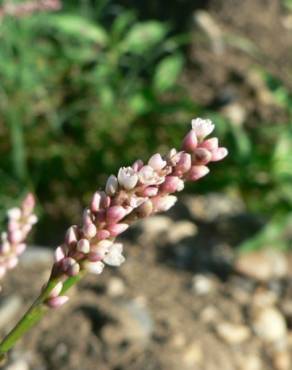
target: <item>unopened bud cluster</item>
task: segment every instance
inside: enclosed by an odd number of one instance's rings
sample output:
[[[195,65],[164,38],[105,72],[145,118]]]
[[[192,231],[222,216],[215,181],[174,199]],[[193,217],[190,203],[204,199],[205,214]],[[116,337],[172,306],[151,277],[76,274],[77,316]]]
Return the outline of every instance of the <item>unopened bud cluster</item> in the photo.
[[[7,231],[1,233],[0,248],[0,279],[4,276],[7,270],[14,268],[18,262],[18,256],[23,253],[26,248],[25,240],[32,227],[37,221],[37,216],[33,213],[35,204],[35,200],[33,195],[30,193],[25,197],[19,209],[18,207],[12,208],[7,212],[8,220]]]
[[[98,191],[94,194],[89,207],[85,209],[81,226],[71,226],[67,231],[64,243],[56,249],[52,276],[64,278],[76,275],[83,269],[98,275],[102,272],[105,265],[118,266],[124,262],[123,247],[121,243],[115,242],[115,238],[127,229],[131,223],[138,219],[146,217],[158,212],[166,211],[174,205],[177,199],[173,194],[183,190],[185,181],[195,181],[206,175],[210,171],[207,166],[210,162],[222,160],[227,154],[227,149],[219,146],[217,137],[205,139],[215,128],[211,121],[199,118],[192,120],[192,128],[183,141],[181,152],[173,148],[164,158],[158,153],[153,155],[145,165],[140,159],[128,167],[122,167],[118,172],[117,176],[113,175],[109,176],[104,191]],[[51,293],[48,303],[51,307],[57,307],[66,302],[68,298],[61,295],[62,287],[61,281]]]

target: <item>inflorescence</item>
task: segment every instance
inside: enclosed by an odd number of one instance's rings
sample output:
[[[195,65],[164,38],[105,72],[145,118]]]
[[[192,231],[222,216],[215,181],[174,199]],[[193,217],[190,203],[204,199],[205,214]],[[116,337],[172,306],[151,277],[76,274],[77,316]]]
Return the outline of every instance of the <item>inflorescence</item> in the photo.
[[[196,181],[210,172],[207,166],[210,162],[222,160],[228,153],[227,148],[219,147],[218,138],[214,137],[207,139],[205,138],[213,132],[215,126],[210,120],[198,118],[192,121],[192,128],[183,141],[181,150],[171,149],[167,155],[163,157],[158,153],[154,154],[145,165],[141,160],[135,161],[132,166],[120,168],[117,175],[109,176],[104,190],[95,192],[89,207],[84,210],[82,224],[71,226],[67,231],[64,243],[55,250],[55,261],[52,272],[52,278],[59,278],[59,282],[52,291],[47,301],[49,307],[57,307],[63,304],[69,299],[62,294],[63,281],[68,277],[78,275],[81,270],[99,274],[103,271],[105,265],[118,266],[124,262],[123,245],[115,240],[117,236],[127,230],[130,224],[139,219],[144,218],[159,212],[166,211],[174,205],[177,199],[173,193],[183,190],[185,181]]]

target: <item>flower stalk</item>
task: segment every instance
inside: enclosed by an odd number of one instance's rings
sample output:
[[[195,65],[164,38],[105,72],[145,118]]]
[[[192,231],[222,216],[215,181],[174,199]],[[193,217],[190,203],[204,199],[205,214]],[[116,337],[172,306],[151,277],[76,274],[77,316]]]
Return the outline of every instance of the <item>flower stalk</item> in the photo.
[[[87,273],[100,274],[106,265],[119,266],[126,260],[123,254],[123,244],[116,242],[116,237],[123,232],[135,221],[169,209],[174,205],[177,199],[173,194],[183,190],[185,182],[198,180],[209,173],[208,163],[222,160],[227,154],[227,149],[219,146],[217,138],[205,139],[214,129],[213,122],[198,118],[192,121],[192,128],[183,141],[181,150],[171,149],[167,155],[163,157],[158,153],[154,154],[145,165],[140,159],[128,167],[122,167],[118,172],[117,176],[113,175],[109,176],[103,191],[98,191],[93,195],[90,205],[84,211],[81,225],[72,225],[67,231],[63,243],[55,250],[55,259],[49,280],[47,284],[31,307],[15,327],[0,344],[0,356],[4,357],[6,352],[12,348],[16,341],[38,322],[50,309],[57,308],[69,301],[65,293]]]

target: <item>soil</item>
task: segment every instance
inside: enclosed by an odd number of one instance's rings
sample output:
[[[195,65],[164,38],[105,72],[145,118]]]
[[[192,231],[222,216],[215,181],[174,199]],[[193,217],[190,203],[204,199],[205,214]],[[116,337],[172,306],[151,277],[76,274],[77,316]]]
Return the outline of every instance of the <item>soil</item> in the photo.
[[[235,246],[246,237],[242,222],[249,224],[249,229],[257,229],[261,223],[244,213],[241,201],[218,194],[212,194],[206,197],[185,196],[169,215],[153,217],[136,225],[124,240],[127,259],[120,269],[107,268],[101,276],[87,276],[70,294],[70,301],[59,310],[54,310],[35,328],[18,343],[10,356],[12,365],[23,360],[27,367],[11,367],[6,369],[55,370],[59,369],[70,370],[178,370],[214,370],[288,370],[292,368],[289,351],[292,344],[291,317],[291,291],[292,287],[288,265],[278,277],[272,270],[262,279],[256,274],[264,262],[264,258],[247,263],[252,270],[244,274],[235,269]],[[40,264],[37,257],[33,259],[25,258],[18,268],[6,278],[0,308],[6,297],[15,296],[20,291],[24,308],[32,301],[49,274],[50,256]],[[275,323],[271,330],[276,336],[273,340],[268,339],[255,328],[255,312],[262,309],[262,305],[278,310],[280,317],[280,324]],[[10,322],[2,325],[2,334],[10,328]],[[289,367],[279,367],[283,356]],[[22,310],[20,308],[13,322],[19,317]],[[31,248],[38,257],[39,249]],[[277,259],[273,256],[273,266]]]

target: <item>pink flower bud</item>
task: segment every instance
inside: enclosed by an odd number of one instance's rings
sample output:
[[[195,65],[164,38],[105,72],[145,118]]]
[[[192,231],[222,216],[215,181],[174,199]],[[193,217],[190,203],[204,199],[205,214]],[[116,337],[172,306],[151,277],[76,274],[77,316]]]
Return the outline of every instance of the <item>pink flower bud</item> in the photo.
[[[110,225],[108,226],[108,230],[113,237],[117,236],[122,233],[126,230],[128,229],[129,225],[124,223],[120,223],[118,224]]]
[[[184,186],[184,183],[179,177],[175,176],[168,176],[165,178],[165,182],[161,185],[161,191],[167,193],[172,193],[174,192],[183,190]]]
[[[70,276],[74,276],[78,274],[80,270],[80,267],[76,260],[71,257],[65,257],[61,262],[61,264],[62,270]]]
[[[144,188],[142,192],[141,193],[142,196],[145,197],[151,197],[156,196],[158,192],[158,188],[154,186],[149,186],[145,188]]]
[[[118,173],[118,181],[121,186],[127,190],[129,190],[133,189],[136,185],[138,181],[138,176],[136,171],[131,167],[121,167]]]
[[[144,165],[142,160],[137,160],[133,163],[132,167],[134,171],[138,172],[143,166]]]
[[[62,282],[58,282],[55,286],[51,291],[49,295],[50,298],[58,297],[61,292],[63,288],[63,284]]]
[[[97,191],[98,192],[95,192],[91,201],[90,208],[92,212],[95,212],[99,211],[101,203],[102,196],[101,193]]]
[[[8,238],[11,242],[12,243],[18,243],[22,241],[24,237],[24,236],[21,230],[16,230],[9,232],[8,237]]]
[[[9,209],[7,212],[7,214],[10,220],[12,220],[16,221],[20,220],[21,216],[22,216],[21,209],[17,207],[16,207]]]
[[[172,195],[169,195],[165,196],[158,196],[154,198],[151,199],[155,211],[158,212],[162,212],[167,211],[176,203],[177,199],[177,197]]]
[[[213,151],[212,154],[212,159],[210,160],[215,161],[219,161],[226,157],[228,154],[228,150],[226,148],[222,147],[218,148],[218,149]]]
[[[93,223],[89,223],[89,224],[84,225],[82,229],[82,231],[85,237],[89,239],[91,239],[95,237],[97,231],[96,227]]]
[[[182,148],[187,152],[193,152],[196,147],[197,147],[197,143],[198,143],[196,134],[194,130],[191,130],[185,137],[183,141]]]
[[[8,258],[5,262],[5,265],[7,269],[11,269],[15,268],[18,263],[18,258],[16,257],[12,257]]]
[[[109,196],[103,191],[100,192],[101,196],[101,201],[100,206],[103,208],[108,208],[110,206],[111,200],[110,196]]]
[[[118,188],[118,181],[116,177],[117,176],[111,175],[108,179],[106,183],[106,185],[105,190],[107,195],[112,196],[115,194]]]
[[[92,262],[97,262],[102,260],[103,256],[100,256],[102,255],[96,252],[90,252],[88,255],[88,260]]]
[[[110,234],[108,230],[102,229],[103,230],[98,230],[96,235],[97,239],[102,240],[109,238]]]
[[[199,141],[201,141],[213,131],[215,127],[211,120],[207,119],[206,119],[197,118],[192,120],[192,129],[196,135]]]
[[[9,253],[11,250],[11,243],[10,245],[9,241],[3,241],[1,245],[0,243],[0,253],[4,255]]]
[[[10,221],[9,219],[8,227],[8,231],[12,232],[16,230],[19,230],[21,226],[21,224],[17,221],[13,219],[11,219]]]
[[[167,163],[166,161],[162,159],[161,155],[158,153],[156,153],[149,159],[148,164],[150,166],[156,171],[160,171],[161,170],[165,167]]]
[[[54,254],[54,258],[55,262],[59,262],[65,258],[65,255],[64,250],[62,246],[58,246],[60,247],[57,247]]]
[[[90,242],[86,239],[82,238],[84,239],[80,239],[77,243],[77,247],[76,248],[78,251],[83,253],[86,254],[90,252]]]
[[[121,206],[113,206],[109,208],[107,212],[107,222],[110,224],[114,224],[118,222],[124,218],[126,214],[126,210]]]
[[[192,155],[193,164],[196,165],[204,165],[210,162],[212,155],[212,153],[206,149],[204,148],[196,148]]]
[[[210,172],[209,168],[203,165],[199,165],[197,166],[192,166],[187,176],[187,178],[191,181],[195,181],[203,177],[209,173]]]
[[[47,305],[51,308],[57,308],[65,304],[69,299],[69,297],[67,296],[56,296],[58,297],[49,298],[47,301]]]
[[[181,152],[179,159],[175,167],[175,172],[176,174],[181,176],[182,175],[190,170],[192,164],[191,161],[191,155],[188,153]]]
[[[214,137],[209,139],[208,139],[204,141],[200,144],[200,147],[202,147],[212,152],[213,150],[218,148],[218,138]]]
[[[26,215],[30,214],[33,210],[35,206],[35,199],[32,193],[28,193],[24,200],[23,199],[22,207],[23,213]]]
[[[104,266],[104,264],[100,261],[96,261],[98,262],[86,262],[85,267],[89,272],[96,274],[101,274],[103,270]]]
[[[74,226],[69,227],[66,233],[65,238],[65,243],[68,245],[73,245],[77,242],[78,238],[78,227],[76,225],[72,225]]]
[[[17,256],[21,255],[25,250],[26,248],[26,244],[24,243],[19,243],[21,244],[17,244],[15,247],[15,251]]]
[[[139,179],[142,184],[147,185],[158,185],[160,184],[164,181],[164,177],[159,175],[151,166],[147,165],[146,165],[142,167],[139,172]]]
[[[37,223],[38,219],[38,218],[35,214],[31,214],[33,215],[28,216],[27,221],[30,225],[33,225]]]

